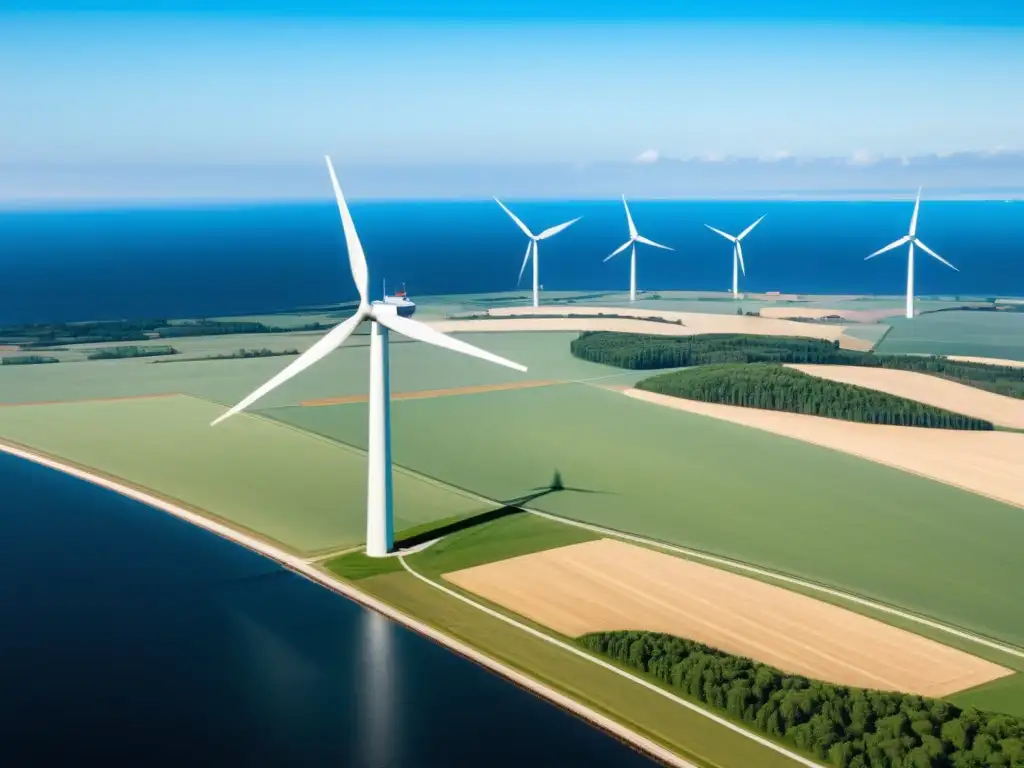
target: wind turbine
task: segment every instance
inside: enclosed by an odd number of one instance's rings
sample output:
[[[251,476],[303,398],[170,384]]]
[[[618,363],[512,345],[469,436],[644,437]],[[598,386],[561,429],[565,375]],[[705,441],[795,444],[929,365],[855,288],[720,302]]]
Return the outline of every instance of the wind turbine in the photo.
[[[622,198],[625,209],[630,238],[626,242],[604,259],[605,263],[632,245],[630,267],[630,301],[635,301],[636,293],[636,242],[667,250],[675,250],[667,246],[655,242],[642,236],[638,232],[630,213],[628,205],[623,194]]]
[[[916,236],[918,218],[921,193],[921,188],[919,188],[916,199],[908,234],[873,253],[864,259],[868,260],[904,244],[909,244],[908,255],[906,300],[906,318],[910,319],[914,318],[914,246],[918,246],[927,253],[942,263],[956,271],[960,270],[933,251]]]
[[[371,321],[366,554],[372,557],[384,557],[393,547],[393,503],[391,470],[390,397],[388,329],[413,339],[476,357],[524,372],[527,368],[440,332],[423,323],[397,315],[397,306],[379,302],[368,303],[368,269],[364,252],[329,156],[325,157],[342,221],[351,272],[361,300],[355,314],[332,329],[278,374],[212,422],[212,426],[241,411],[274,389],[324,358],[342,344],[364,320]]]
[[[494,199],[530,240],[528,244],[517,282],[517,287],[521,281],[527,262],[530,258],[532,251],[533,273],[533,307],[539,306],[538,279],[539,275],[538,258],[538,242],[553,236],[566,229],[582,217],[578,217],[572,220],[549,228],[536,235],[531,232],[521,220],[517,217],[499,200],[495,197]]]
[[[741,270],[745,277],[745,268],[743,258],[741,242],[743,238],[749,234],[765,217],[763,214],[760,218],[748,227],[738,236],[734,236],[706,224],[708,228],[730,241],[734,244],[733,253],[733,274],[732,291],[734,299],[738,297],[738,270]]]

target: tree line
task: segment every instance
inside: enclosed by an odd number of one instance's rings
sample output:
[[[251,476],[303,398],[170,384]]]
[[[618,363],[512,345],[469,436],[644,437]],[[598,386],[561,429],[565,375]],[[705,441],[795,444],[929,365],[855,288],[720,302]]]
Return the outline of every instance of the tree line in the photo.
[[[704,334],[686,337],[671,337],[602,331],[582,333],[570,343],[570,353],[581,359],[627,369],[646,370],[714,364],[768,362],[802,364],[826,364],[889,368],[924,373],[1011,397],[1024,398],[1024,368],[956,361],[940,356],[888,355],[840,349],[838,341],[795,337],[778,337],[743,334]]]
[[[0,364],[5,365],[28,365],[58,363],[58,358],[50,356],[30,355],[16,355],[14,356],[5,356],[0,359]]]
[[[707,365],[661,374],[642,380],[635,385],[637,389],[694,400],[827,417],[863,423],[965,430],[993,430],[992,423],[872,389],[824,379],[774,363]]]
[[[155,336],[164,337],[200,336],[260,333],[278,333],[325,330],[331,328],[332,324],[316,322],[290,327],[280,327],[255,321],[218,320],[204,319],[172,323],[166,319],[124,320],[64,323],[22,324],[0,326],[0,344],[16,344],[25,349],[53,347],[57,345],[112,342],[145,341]]]
[[[176,355],[180,353],[177,349],[168,345],[154,345],[144,346],[129,345],[125,346],[108,347],[95,350],[86,356],[90,360],[123,359],[131,358],[159,356]]]
[[[586,634],[578,640],[584,647],[659,680],[689,698],[728,715],[753,729],[838,768],[1017,768],[1024,765],[1024,720],[1007,715],[961,708],[947,702],[911,694],[851,688],[810,679],[672,635],[637,631],[615,631]]]

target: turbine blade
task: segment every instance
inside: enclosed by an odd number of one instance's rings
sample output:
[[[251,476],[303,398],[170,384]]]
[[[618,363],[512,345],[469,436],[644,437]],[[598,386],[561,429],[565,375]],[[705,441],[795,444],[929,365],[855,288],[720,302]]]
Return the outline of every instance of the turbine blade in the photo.
[[[933,257],[942,263],[956,271],[961,271],[939,255],[922,242],[915,238],[916,245]]]
[[[738,237],[735,244],[736,254],[738,258],[741,272],[745,277],[745,268],[743,256],[742,247]]]
[[[582,218],[583,217],[577,217],[577,218],[549,228],[541,232],[536,239],[541,240],[548,238],[564,230]]]
[[[875,257],[900,246],[910,241],[910,236],[904,236],[871,254],[864,259],[867,260]]]
[[[374,315],[373,319],[390,329],[415,340],[441,347],[475,357],[523,372],[527,372],[527,367],[501,357],[438,331],[424,323],[395,315],[387,315],[383,313],[379,316]]]
[[[520,285],[522,277],[524,273],[525,269],[530,257],[533,244],[534,241],[531,238],[528,242],[526,251],[517,282],[517,287]]]
[[[736,237],[737,241],[741,240],[747,235],[764,219],[766,215],[762,215],[761,217],[748,227],[739,235]]]
[[[362,306],[355,314],[332,329],[284,369],[229,410],[210,423],[213,426],[244,409],[271,391],[322,359],[342,344],[369,313]]]
[[[705,224],[706,227],[730,241],[735,243],[738,239],[731,235],[713,227],[709,225]]]
[[[606,262],[615,256],[622,252],[631,245],[634,241],[632,239],[627,241],[621,246],[614,251],[607,257],[603,260]]]
[[[642,236],[636,235],[636,242],[666,250],[674,250],[673,248],[658,243]]]
[[[499,200],[495,197],[494,199],[499,205],[527,236],[532,239],[534,237],[532,233],[521,220],[517,217]]]
[[[922,188],[919,187],[917,194],[916,200],[909,231],[909,234],[912,238],[916,233],[919,211],[920,200]]]
[[[325,158],[341,217],[352,276],[357,288],[362,304],[367,303],[368,287],[368,269],[364,252],[352,218],[340,186],[330,157],[325,154]]]
[[[631,215],[625,196],[623,194],[622,198],[625,209],[629,231],[630,239],[636,239],[638,235],[638,232]]]

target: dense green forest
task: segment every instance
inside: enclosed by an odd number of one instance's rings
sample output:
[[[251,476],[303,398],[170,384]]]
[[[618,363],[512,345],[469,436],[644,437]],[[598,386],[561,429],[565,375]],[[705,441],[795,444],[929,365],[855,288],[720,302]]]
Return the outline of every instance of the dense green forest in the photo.
[[[8,356],[0,358],[0,364],[5,365],[29,365],[55,363],[60,362],[57,358],[49,356],[29,355],[22,355],[20,356]]]
[[[0,327],[0,344],[16,344],[25,349],[50,347],[69,344],[133,341],[145,341],[155,336],[172,337],[259,333],[277,333],[324,330],[334,326],[316,322],[294,327],[280,327],[252,321],[214,320],[204,319],[171,324],[167,319],[131,321],[125,320],[71,323],[24,324]]]
[[[723,363],[748,363],[757,362],[850,364],[862,354],[840,349],[836,343],[823,340],[794,337],[778,337],[743,334],[707,334],[679,337],[622,333],[600,331],[583,333],[570,343],[571,354],[589,361],[623,368],[644,370]]]
[[[1024,398],[1024,368],[955,361],[939,356],[887,355],[841,349],[837,342],[796,337],[778,337],[741,334],[706,334],[687,337],[674,337],[608,332],[584,332],[569,344],[573,356],[593,362],[629,369],[649,370],[721,363],[748,363],[761,362],[827,364],[890,368],[925,373],[1008,396]]]
[[[865,423],[952,429],[992,430],[991,423],[879,391],[816,377],[776,363],[732,364],[700,366],[656,375],[638,382],[635,388],[661,394],[701,401],[821,416]]]
[[[142,346],[130,345],[124,346],[100,348],[88,354],[87,358],[91,360],[125,359],[130,358],[175,355],[180,354],[177,349],[168,345],[158,345]]]
[[[587,634],[578,640],[588,649],[654,677],[685,696],[722,712],[758,731],[839,768],[987,768],[1024,766],[1024,722],[1014,717],[958,707],[946,702],[910,694],[857,689],[816,681],[670,635],[635,631],[617,631]]]

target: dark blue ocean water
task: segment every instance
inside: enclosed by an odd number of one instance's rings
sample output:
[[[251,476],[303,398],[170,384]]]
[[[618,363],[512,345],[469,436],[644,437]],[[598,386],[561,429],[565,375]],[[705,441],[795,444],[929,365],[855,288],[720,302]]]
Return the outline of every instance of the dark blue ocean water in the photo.
[[[353,768],[468,766],[570,766],[638,768],[654,763],[573,716],[402,627],[214,535],[114,493],[0,453],[0,702],[0,766],[349,766]]]
[[[47,212],[0,211],[0,322],[206,315],[272,311],[354,298],[336,207],[322,204]],[[706,223],[736,234],[763,213],[768,216],[744,242],[747,267],[742,289],[822,293],[900,294],[905,286],[905,250],[864,262],[864,256],[907,232],[913,202],[634,202],[631,207],[642,234],[678,249],[673,253],[646,248],[637,256],[640,289],[723,290],[731,281],[731,245],[702,226]],[[414,295],[513,290],[527,240],[493,201],[354,203],[351,208],[366,249],[375,290],[381,279],[405,283]],[[923,201],[918,232],[923,241],[961,269],[958,273],[919,255],[918,294],[1024,295],[1024,203]],[[582,221],[541,245],[541,283],[548,290],[619,290],[628,287],[628,257],[601,263],[627,236],[621,202],[509,202],[509,206],[536,231],[582,214]]]

